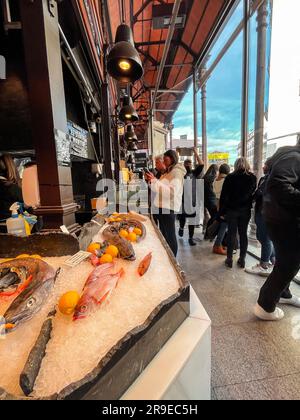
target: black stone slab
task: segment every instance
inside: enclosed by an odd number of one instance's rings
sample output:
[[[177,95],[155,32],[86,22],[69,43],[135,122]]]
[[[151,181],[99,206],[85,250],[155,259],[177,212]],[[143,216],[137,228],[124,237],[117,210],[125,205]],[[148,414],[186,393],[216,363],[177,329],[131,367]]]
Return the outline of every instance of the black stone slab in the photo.
[[[79,243],[77,239],[71,235],[58,232],[57,233],[34,234],[26,237],[18,237],[7,234],[0,234],[0,258],[13,258],[19,255],[24,254],[34,255],[38,254],[42,257],[57,257],[77,254],[79,250]]]
[[[156,234],[165,247],[170,262],[176,271],[178,280],[178,292],[157,306],[147,319],[144,324],[131,331],[114,346],[99,363],[95,369],[81,380],[71,384],[59,393],[42,399],[75,400],[117,400],[122,396],[162,348],[173,334],[188,317],[190,312],[190,287],[185,275],[163,237],[154,222],[152,221]],[[0,399],[33,399],[24,397],[20,398],[8,394],[0,388]],[[54,238],[48,244],[48,253],[54,253],[53,246],[57,250]],[[68,251],[67,243],[63,248]],[[69,242],[72,248],[74,243]],[[25,253],[24,249],[19,253]]]

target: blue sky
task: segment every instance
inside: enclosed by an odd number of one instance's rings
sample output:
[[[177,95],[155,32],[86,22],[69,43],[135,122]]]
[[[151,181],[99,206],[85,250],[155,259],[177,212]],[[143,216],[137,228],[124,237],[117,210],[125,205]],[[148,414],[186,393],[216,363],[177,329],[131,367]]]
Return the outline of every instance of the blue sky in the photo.
[[[207,83],[207,124],[208,146],[209,152],[217,151],[230,153],[230,161],[233,163],[237,156],[237,151],[241,138],[242,83],[242,68],[243,34],[241,33],[227,52],[212,74]],[[177,138],[181,135],[187,134],[190,139],[194,138],[193,127],[193,92],[191,88],[184,98],[175,115],[173,121],[175,126],[174,131],[174,137]],[[256,28],[256,15],[252,17],[250,25],[251,30],[250,71],[249,125],[249,130],[254,129],[255,107],[256,60],[257,47]],[[216,43],[211,52],[211,57],[208,62],[208,66],[211,64],[231,34],[243,17],[242,1],[228,23],[227,26]],[[198,113],[199,139],[201,139],[201,96],[199,92],[198,97]]]

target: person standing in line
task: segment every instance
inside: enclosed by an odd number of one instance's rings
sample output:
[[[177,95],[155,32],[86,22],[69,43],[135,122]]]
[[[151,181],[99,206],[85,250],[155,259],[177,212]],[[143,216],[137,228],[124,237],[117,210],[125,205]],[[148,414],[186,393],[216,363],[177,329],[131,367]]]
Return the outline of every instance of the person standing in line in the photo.
[[[265,176],[261,178],[257,189],[254,196],[255,206],[255,221],[257,229],[257,238],[261,245],[261,256],[260,263],[252,267],[246,268],[246,272],[250,274],[254,274],[259,275],[263,277],[268,277],[271,273],[272,270],[275,263],[275,252],[273,244],[268,234],[267,227],[264,219],[263,212],[263,199],[268,179],[269,169],[269,161],[267,161],[263,168]]]
[[[269,235],[274,245],[276,257],[275,267],[263,286],[260,292],[257,304],[254,310],[255,315],[260,319],[266,321],[279,321],[284,317],[284,313],[281,309],[277,307],[277,303],[291,305],[300,308],[300,298],[292,295],[289,285],[300,269],[300,140],[297,145],[293,147],[284,147],[278,150],[270,160],[270,173],[266,188],[263,207],[263,212]]]
[[[217,200],[216,195],[214,191],[213,185],[217,177],[218,173],[218,165],[214,164],[212,164],[207,171],[203,178],[204,180],[204,203],[205,207],[209,213],[211,220],[214,220],[216,217],[218,212],[217,207]]]
[[[236,241],[237,233],[239,233],[240,241],[240,257],[238,261],[238,266],[244,269],[248,246],[248,227],[251,217],[251,213],[254,191],[255,193],[257,182],[257,178],[250,170],[250,166],[246,158],[239,158],[235,163],[235,169],[233,173],[228,175],[225,180],[223,186],[220,201],[220,217],[225,217],[228,224],[227,258],[224,264],[229,268],[233,268],[233,254]]]
[[[222,164],[219,170],[219,174],[213,185],[214,192],[216,196],[217,202],[217,208],[219,212],[220,206],[220,199],[223,186],[225,179],[230,173],[230,166],[227,164]],[[219,255],[226,255],[226,251],[223,247],[223,243],[228,227],[225,219],[220,217],[219,220],[220,224],[218,234],[213,247],[213,253]]]
[[[200,217],[198,217],[197,211],[192,213],[188,210],[195,209],[201,203],[197,203],[197,186],[196,184],[204,169],[204,164],[203,160],[199,156],[196,146],[193,150],[198,164],[194,170],[192,169],[193,167],[192,160],[190,159],[185,160],[184,165],[187,172],[185,178],[186,184],[185,182],[186,187],[183,195],[181,212],[179,215],[179,221],[180,225],[179,232],[179,237],[183,238],[184,234],[184,229],[188,219],[189,237],[189,242],[190,246],[195,246],[196,242],[194,241],[194,237],[195,227],[200,224]],[[186,182],[192,182],[191,188]]]
[[[176,220],[176,215],[180,210],[182,202],[183,189],[184,185],[184,178],[186,174],[186,170],[183,165],[179,163],[179,159],[177,154],[174,150],[169,150],[164,155],[164,163],[166,167],[166,173],[158,180],[152,173],[146,173],[145,176],[146,180],[151,184],[151,190],[155,193],[153,213],[154,213],[154,218],[173,253],[176,258],[178,249],[175,224]]]

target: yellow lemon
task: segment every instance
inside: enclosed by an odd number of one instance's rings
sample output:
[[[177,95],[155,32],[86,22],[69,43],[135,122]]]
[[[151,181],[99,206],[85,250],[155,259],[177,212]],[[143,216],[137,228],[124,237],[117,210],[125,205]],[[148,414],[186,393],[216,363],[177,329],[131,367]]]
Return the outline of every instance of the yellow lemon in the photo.
[[[112,256],[114,258],[116,258],[118,256],[119,252],[118,248],[116,246],[112,245],[111,245],[106,249],[105,253]]]
[[[142,230],[138,228],[136,228],[132,231],[138,236],[141,236],[142,234]]]
[[[32,255],[31,254],[30,258],[37,259],[42,259],[42,257],[40,255],[36,254]]]
[[[131,242],[135,242],[137,241],[137,237],[136,233],[133,232],[128,235],[128,240]]]
[[[112,256],[108,254],[104,254],[100,259],[100,263],[101,265],[111,263],[113,262],[113,258]]]
[[[120,230],[119,234],[122,238],[127,239],[128,239],[129,234],[127,230],[121,229],[123,230]]]
[[[58,304],[58,307],[61,313],[65,315],[71,315],[74,311],[80,299],[80,294],[76,291],[70,291],[61,296],[61,297]]]
[[[95,255],[96,255],[96,251],[100,249],[101,247],[102,246],[98,243],[92,243],[88,246],[87,251],[88,252],[89,252]]]

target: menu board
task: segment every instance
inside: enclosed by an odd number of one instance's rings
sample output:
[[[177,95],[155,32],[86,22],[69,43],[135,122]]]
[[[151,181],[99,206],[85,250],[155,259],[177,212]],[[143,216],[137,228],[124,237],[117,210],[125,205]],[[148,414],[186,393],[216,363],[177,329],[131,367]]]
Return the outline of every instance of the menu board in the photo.
[[[59,130],[55,129],[55,133],[56,151],[58,163],[61,166],[70,166],[71,162],[70,149],[70,139],[68,135],[67,135],[63,132]]]
[[[71,121],[68,121],[68,133],[70,140],[70,154],[84,159],[89,159],[88,146],[89,134],[87,130],[85,130]]]

